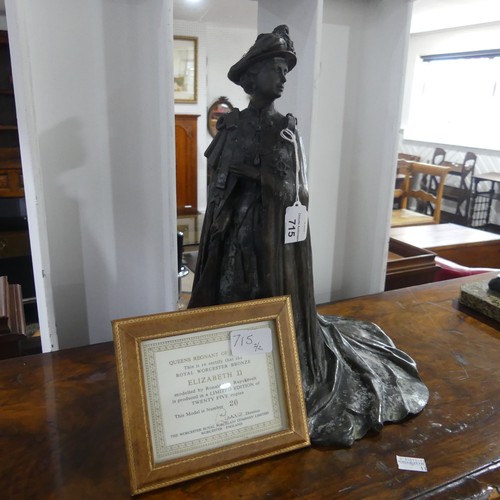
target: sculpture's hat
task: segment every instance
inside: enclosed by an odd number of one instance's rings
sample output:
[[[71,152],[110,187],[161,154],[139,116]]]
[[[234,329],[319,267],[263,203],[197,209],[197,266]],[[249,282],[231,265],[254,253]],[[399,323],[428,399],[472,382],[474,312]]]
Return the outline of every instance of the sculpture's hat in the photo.
[[[259,61],[275,57],[283,57],[287,62],[289,72],[295,67],[297,60],[294,48],[293,43],[289,37],[289,28],[285,25],[280,25],[274,29],[272,33],[264,33],[259,35],[254,44],[242,58],[229,69],[228,78],[236,84],[240,84],[241,77],[251,65]]]

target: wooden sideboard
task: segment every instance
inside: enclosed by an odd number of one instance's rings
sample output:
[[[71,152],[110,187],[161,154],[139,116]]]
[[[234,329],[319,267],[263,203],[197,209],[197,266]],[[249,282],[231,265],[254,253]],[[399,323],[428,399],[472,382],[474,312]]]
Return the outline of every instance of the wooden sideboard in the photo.
[[[380,433],[363,438],[348,449],[306,448],[220,472],[145,494],[139,498],[227,499],[424,498],[440,499],[459,498],[493,498],[500,490],[500,390],[500,336],[498,324],[461,307],[457,301],[461,284],[496,275],[491,274],[407,288],[320,306],[321,312],[376,321],[399,346],[414,358],[430,391],[429,405],[418,415],[401,423],[385,426]],[[126,456],[113,343],[102,344],[9,360],[0,362],[0,482],[2,496],[9,499],[40,498],[129,498],[129,475]],[[424,458],[428,468],[427,473],[398,470],[395,455]]]
[[[177,214],[181,215],[198,213],[197,206],[197,124],[198,115],[188,115],[180,114],[175,116],[176,169]]]
[[[461,265],[471,267],[481,267],[500,268],[500,235],[485,231],[455,224],[443,224],[423,226],[414,226],[395,228],[391,228],[390,235],[393,240],[411,245],[434,252],[439,256]]]

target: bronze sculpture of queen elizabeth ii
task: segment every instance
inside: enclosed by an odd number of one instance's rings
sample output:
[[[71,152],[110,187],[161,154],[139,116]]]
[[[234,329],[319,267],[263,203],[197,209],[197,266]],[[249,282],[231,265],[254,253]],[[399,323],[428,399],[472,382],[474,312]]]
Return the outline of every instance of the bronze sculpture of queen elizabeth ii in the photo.
[[[373,323],[344,318],[318,315],[314,299],[311,244],[307,226],[302,239],[285,243],[285,211],[292,206],[308,207],[307,173],[295,119],[291,114],[284,116],[275,109],[274,102],[283,92],[288,72],[295,67],[297,59],[287,26],[274,28],[272,33],[260,34],[251,49],[229,70],[228,78],[242,87],[250,96],[250,105],[242,111],[236,109],[221,117],[217,125],[218,133],[206,152],[210,179],[206,214],[203,226],[191,300],[188,307],[199,307],[276,296],[291,295],[310,436],[314,445],[349,446],[370,431],[379,431],[385,422],[394,422],[421,411],[428,401],[428,390],[419,377],[415,362],[408,355],[396,348],[389,337]]]

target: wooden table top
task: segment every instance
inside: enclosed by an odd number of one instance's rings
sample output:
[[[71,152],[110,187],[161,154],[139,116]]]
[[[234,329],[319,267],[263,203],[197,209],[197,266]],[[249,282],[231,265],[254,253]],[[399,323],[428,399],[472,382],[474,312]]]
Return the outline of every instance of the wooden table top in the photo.
[[[500,486],[500,362],[500,335],[497,323],[460,308],[457,302],[461,283],[494,276],[490,274],[398,290],[344,301],[320,307],[322,312],[376,321],[401,348],[417,361],[421,375],[430,389],[430,402],[421,414],[400,424],[386,426],[380,434],[367,437],[344,450],[307,448],[231,469],[142,495],[147,498],[203,499],[314,498],[469,498],[479,493],[485,498]],[[113,345],[106,343],[87,347],[0,361],[0,486],[3,498],[112,499],[129,498],[129,483]],[[428,473],[397,470],[396,455],[425,458]]]
[[[418,247],[434,251],[449,247],[480,245],[491,242],[500,244],[500,235],[477,229],[449,223],[441,224],[419,226],[395,227],[390,229],[390,237],[396,240]]]

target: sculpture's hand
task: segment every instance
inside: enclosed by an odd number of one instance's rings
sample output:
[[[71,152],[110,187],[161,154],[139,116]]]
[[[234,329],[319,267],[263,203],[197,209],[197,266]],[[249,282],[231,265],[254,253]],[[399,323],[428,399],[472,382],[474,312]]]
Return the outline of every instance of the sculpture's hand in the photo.
[[[239,164],[237,165],[231,165],[228,170],[232,173],[238,176],[246,177],[257,181],[260,177],[260,170],[255,167],[243,164]]]

